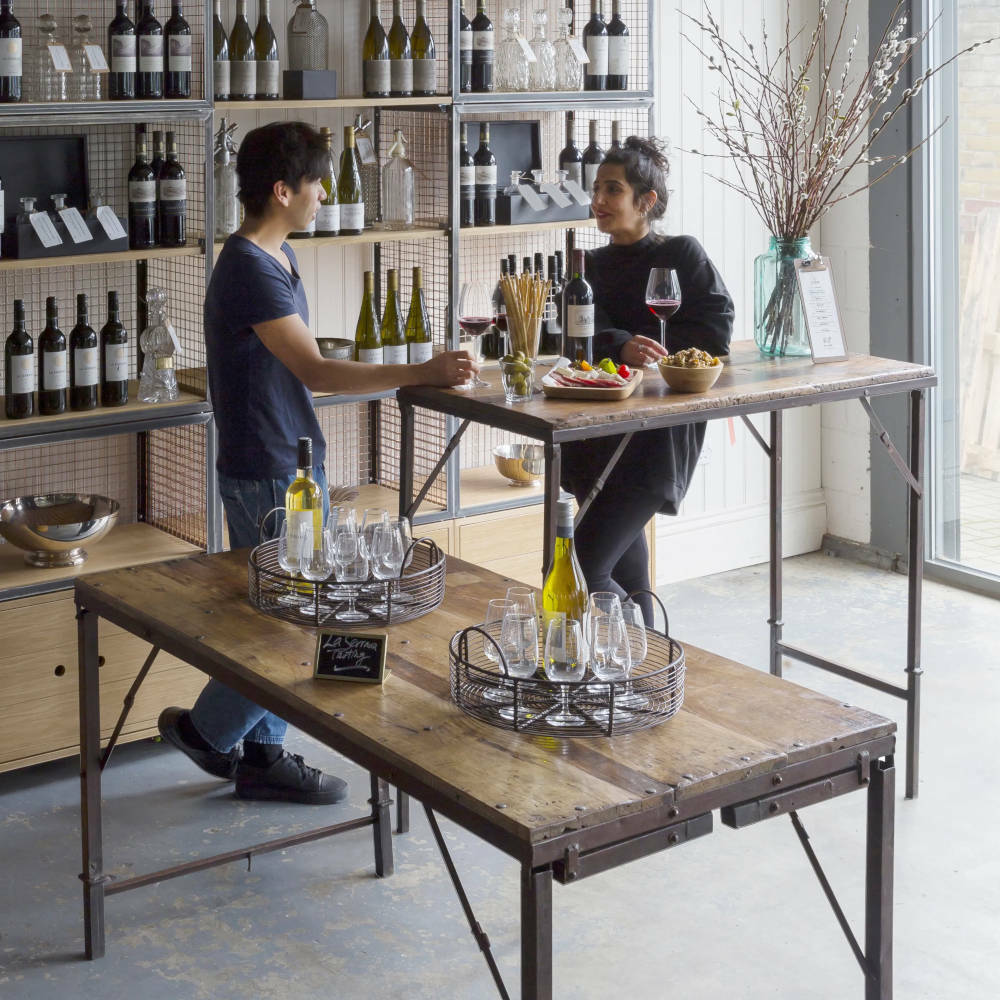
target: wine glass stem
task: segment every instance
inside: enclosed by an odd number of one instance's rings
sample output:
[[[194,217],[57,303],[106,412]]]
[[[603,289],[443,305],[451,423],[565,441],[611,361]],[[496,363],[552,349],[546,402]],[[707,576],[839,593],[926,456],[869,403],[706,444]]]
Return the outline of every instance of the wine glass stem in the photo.
[[[660,334],[660,345],[666,349],[666,328],[667,324],[665,319],[659,316]]]

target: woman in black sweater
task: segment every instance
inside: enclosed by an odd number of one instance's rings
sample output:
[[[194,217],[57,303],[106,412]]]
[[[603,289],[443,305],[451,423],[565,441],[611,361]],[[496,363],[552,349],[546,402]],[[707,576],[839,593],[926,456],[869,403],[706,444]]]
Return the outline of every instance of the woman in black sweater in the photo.
[[[596,293],[594,359],[606,357],[637,368],[683,348],[697,347],[716,355],[728,354],[734,316],[733,304],[720,275],[697,240],[689,236],[663,237],[651,231],[651,223],[665,214],[669,165],[658,140],[629,137],[620,149],[609,152],[598,172],[591,201],[599,230],[611,236],[610,244],[587,254],[587,278]],[[610,590],[621,595],[650,588],[644,527],[656,512],[676,514],[690,482],[705,436],[704,422],[636,433],[576,530],[575,546],[590,591]],[[562,485],[583,502],[622,438],[615,436],[573,443],[562,448]],[[666,350],[659,342],[659,322],[644,303],[649,270],[654,267],[670,267],[677,272],[683,302],[668,324]],[[652,603],[648,596],[637,598],[648,624],[652,624]]]

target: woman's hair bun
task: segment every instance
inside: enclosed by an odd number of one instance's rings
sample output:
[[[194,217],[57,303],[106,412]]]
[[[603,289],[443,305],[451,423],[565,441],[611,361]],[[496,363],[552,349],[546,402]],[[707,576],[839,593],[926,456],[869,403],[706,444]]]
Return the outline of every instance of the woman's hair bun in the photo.
[[[632,135],[625,139],[623,146],[626,150],[630,150],[650,159],[657,168],[665,172],[669,172],[669,161],[667,155],[667,146],[665,142],[657,137],[643,137]]]

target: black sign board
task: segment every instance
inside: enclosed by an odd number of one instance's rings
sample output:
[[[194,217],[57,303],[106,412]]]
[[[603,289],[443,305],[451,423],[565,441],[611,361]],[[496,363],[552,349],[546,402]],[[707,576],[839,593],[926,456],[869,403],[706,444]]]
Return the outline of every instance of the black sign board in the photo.
[[[385,673],[387,634],[338,633],[329,631],[321,631],[317,638],[314,671],[314,677],[331,680],[342,680],[372,683],[382,683]]]

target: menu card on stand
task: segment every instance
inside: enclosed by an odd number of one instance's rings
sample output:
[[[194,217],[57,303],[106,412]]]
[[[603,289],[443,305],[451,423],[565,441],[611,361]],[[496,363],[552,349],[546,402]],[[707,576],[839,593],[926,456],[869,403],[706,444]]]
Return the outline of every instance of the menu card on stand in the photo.
[[[795,260],[795,266],[814,364],[847,359],[847,352],[845,339],[833,282],[829,258],[820,257],[810,260]]]

